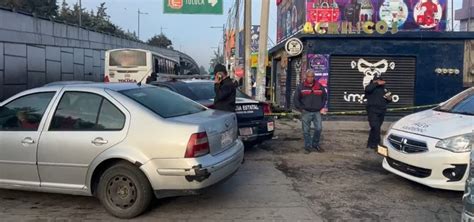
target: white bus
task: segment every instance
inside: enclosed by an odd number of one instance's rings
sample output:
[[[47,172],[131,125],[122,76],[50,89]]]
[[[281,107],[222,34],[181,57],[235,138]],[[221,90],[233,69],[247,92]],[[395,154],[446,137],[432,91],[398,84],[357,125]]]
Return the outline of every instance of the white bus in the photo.
[[[180,65],[179,58],[173,58],[165,56],[159,53],[147,50],[126,48],[122,49],[116,49],[105,51],[105,71],[104,82],[132,82],[136,83],[140,82],[145,83],[156,80],[156,77],[163,74],[166,75],[178,75],[180,72]]]

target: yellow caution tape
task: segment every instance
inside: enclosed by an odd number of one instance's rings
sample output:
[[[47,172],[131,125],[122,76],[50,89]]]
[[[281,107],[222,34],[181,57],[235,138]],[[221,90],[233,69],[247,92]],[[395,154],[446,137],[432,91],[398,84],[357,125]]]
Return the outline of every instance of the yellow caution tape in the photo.
[[[410,110],[419,109],[430,108],[440,105],[438,104],[431,104],[433,105],[414,106],[410,107],[396,108],[387,109],[387,112],[393,112]],[[368,112],[365,110],[360,110],[358,111],[349,111],[331,112],[327,112],[326,116],[327,115],[350,115],[361,114],[365,114]],[[279,113],[265,114],[268,116],[292,116],[301,115],[298,113],[292,113],[287,112],[283,113]]]

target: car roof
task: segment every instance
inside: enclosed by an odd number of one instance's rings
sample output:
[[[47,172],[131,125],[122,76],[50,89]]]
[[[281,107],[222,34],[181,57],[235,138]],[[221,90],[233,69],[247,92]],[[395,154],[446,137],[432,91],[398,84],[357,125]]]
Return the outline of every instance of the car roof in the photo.
[[[59,87],[66,88],[72,87],[91,88],[106,89],[114,91],[120,91],[125,90],[134,89],[142,87],[151,87],[144,84],[140,86],[136,83],[102,83],[98,82],[78,81],[71,81],[67,82],[61,82],[46,84],[45,86],[37,88],[55,88]]]
[[[206,80],[194,79],[192,80],[178,80],[160,81],[156,81],[149,83],[152,85],[184,85],[192,83],[215,83],[211,80]]]
[[[211,80],[193,79],[190,79],[186,80],[181,80],[182,82],[189,83],[213,83],[213,81]]]
[[[88,84],[92,84],[97,82],[87,81],[56,81],[58,82],[53,82],[43,85],[46,86],[58,86],[73,85]]]

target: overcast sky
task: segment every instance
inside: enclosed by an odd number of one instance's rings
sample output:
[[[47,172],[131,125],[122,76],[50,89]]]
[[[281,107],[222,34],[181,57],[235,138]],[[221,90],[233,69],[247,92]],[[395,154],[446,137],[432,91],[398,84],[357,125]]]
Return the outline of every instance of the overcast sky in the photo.
[[[149,15],[141,15],[140,35],[140,39],[145,41],[156,34],[160,33],[162,27],[164,32],[172,41],[175,49],[183,51],[194,58],[198,64],[208,68],[210,59],[213,54],[213,47],[217,47],[218,43],[222,44],[222,29],[211,29],[210,26],[222,26],[227,20],[227,11],[231,8],[235,1],[233,0],[224,0],[224,15],[183,15],[163,14],[163,0],[82,0],[82,7],[89,9],[96,9],[100,2],[106,2],[107,12],[110,16],[111,21],[123,28],[125,30],[136,31],[138,22],[138,8]],[[276,2],[272,0],[270,6],[270,19],[269,36],[274,42],[276,35]],[[253,1],[253,13],[253,24],[260,24],[260,19],[261,1]],[[79,0],[66,0],[69,5],[76,3]],[[62,3],[62,0],[57,1]]]
[[[82,0],[82,7],[88,9],[96,9],[100,2],[106,2],[107,12],[110,16],[111,21],[126,30],[137,31],[138,10],[149,14],[141,16],[140,39],[145,41],[154,35],[160,33],[162,27],[164,32],[172,41],[175,49],[180,50],[191,56],[201,65],[208,67],[209,61],[213,54],[213,47],[217,47],[219,41],[222,45],[222,30],[208,28],[211,26],[222,26],[227,21],[227,12],[232,6],[235,0],[224,0],[224,15],[177,15],[163,14],[163,0]],[[269,33],[269,37],[272,41],[276,40],[276,0],[271,0],[270,6]],[[252,7],[252,23],[256,25],[260,23],[261,0],[254,1]],[[455,9],[461,8],[462,4],[462,0],[454,0]],[[65,0],[71,5],[79,0]],[[447,16],[450,17],[450,9]],[[62,0],[57,1],[62,3]]]

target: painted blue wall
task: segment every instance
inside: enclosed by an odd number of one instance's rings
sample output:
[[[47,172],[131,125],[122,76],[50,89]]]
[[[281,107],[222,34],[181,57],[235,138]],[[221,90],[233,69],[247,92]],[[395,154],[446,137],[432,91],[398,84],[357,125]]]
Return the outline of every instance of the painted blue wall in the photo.
[[[385,39],[379,38],[374,39],[370,38],[308,38],[305,42],[306,53],[338,55],[375,56],[409,56],[416,57],[417,64],[416,68],[415,99],[415,105],[422,105],[438,103],[448,99],[463,90],[462,73],[463,68],[464,46],[464,40],[460,39],[447,39],[443,38],[435,39],[389,38]],[[434,70],[439,67],[444,68],[456,68],[462,72],[458,75],[437,75]]]

